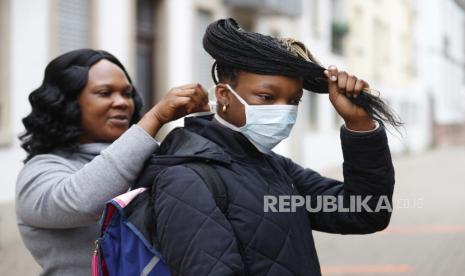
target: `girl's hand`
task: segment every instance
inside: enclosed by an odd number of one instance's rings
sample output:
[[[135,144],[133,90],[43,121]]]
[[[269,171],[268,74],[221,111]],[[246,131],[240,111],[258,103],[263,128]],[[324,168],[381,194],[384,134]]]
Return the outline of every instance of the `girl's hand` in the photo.
[[[346,127],[351,130],[360,131],[365,131],[375,129],[375,122],[364,109],[352,103],[349,99],[353,97],[356,98],[364,88],[369,88],[369,84],[363,80],[351,75],[344,71],[339,71],[335,66],[331,66],[324,72],[328,79],[329,98],[332,104],[340,116],[344,119]]]

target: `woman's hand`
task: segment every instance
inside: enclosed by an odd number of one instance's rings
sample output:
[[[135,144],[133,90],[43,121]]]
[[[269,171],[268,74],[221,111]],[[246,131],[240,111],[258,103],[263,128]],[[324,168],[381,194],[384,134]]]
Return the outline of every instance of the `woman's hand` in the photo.
[[[344,71],[339,71],[335,66],[331,66],[324,72],[328,79],[329,99],[340,116],[344,119],[346,127],[351,130],[360,131],[365,131],[375,129],[375,123],[365,110],[351,102],[348,98],[356,98],[364,88],[369,88],[369,84],[363,80],[351,75]]]
[[[138,125],[145,129],[150,135],[154,136],[165,123],[178,119],[191,113],[206,111],[210,111],[208,104],[208,94],[203,89],[200,84],[189,84],[173,88],[164,96],[162,100],[149,110],[138,123]]]

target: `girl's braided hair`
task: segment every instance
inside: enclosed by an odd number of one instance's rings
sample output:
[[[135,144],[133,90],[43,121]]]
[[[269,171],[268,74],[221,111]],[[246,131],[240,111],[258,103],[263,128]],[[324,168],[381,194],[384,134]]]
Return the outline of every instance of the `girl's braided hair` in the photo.
[[[278,75],[302,78],[304,88],[309,91],[322,94],[328,94],[328,84],[324,72],[326,68],[314,57],[303,43],[290,38],[281,39],[253,32],[248,32],[242,29],[233,18],[217,20],[209,25],[203,38],[203,45],[205,49],[215,60],[212,69],[213,82],[218,83],[217,75],[220,80],[224,79],[235,80],[237,71],[243,71],[267,75]],[[374,119],[382,124],[386,123],[398,128],[402,123],[386,103],[379,96],[376,90],[367,88],[356,98],[348,98],[355,104],[363,108]]]

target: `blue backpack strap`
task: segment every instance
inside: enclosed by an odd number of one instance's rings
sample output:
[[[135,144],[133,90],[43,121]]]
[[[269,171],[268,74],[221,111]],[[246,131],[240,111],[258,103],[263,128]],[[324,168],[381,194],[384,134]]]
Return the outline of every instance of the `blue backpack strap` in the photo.
[[[201,178],[205,183],[212,194],[219,209],[225,214],[226,214],[228,207],[228,202],[227,191],[226,187],[222,178],[214,167],[206,162],[191,162],[183,164],[183,166],[190,168],[196,172]]]

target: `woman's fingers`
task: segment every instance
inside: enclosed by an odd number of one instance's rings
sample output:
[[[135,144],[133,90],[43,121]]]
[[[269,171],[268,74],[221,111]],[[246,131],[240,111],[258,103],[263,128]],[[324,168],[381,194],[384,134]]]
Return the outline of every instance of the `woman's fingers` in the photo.
[[[201,85],[197,84],[194,86],[190,85],[182,86],[183,88],[179,87],[174,89],[173,93],[175,97],[184,98],[176,103],[179,108],[183,107],[187,114],[194,112],[209,111],[208,100],[208,96],[207,92],[203,89]]]
[[[175,95],[178,97],[189,97],[193,103],[194,107],[192,112],[205,111],[208,106],[208,95],[204,89],[199,85],[195,85],[192,89],[190,85],[189,88],[181,89],[176,90]]]
[[[183,113],[185,113],[185,115],[192,113],[195,108],[195,103],[193,102],[191,97],[187,96],[181,96],[176,98],[176,106],[181,109],[183,109],[183,112],[181,112],[180,116],[181,118],[184,114]]]
[[[200,84],[196,86],[195,90],[194,95],[192,98],[195,103],[195,107],[194,112],[207,111],[209,111],[210,110],[208,104],[208,94],[203,88]]]
[[[180,97],[188,97],[195,93],[195,88],[188,88],[184,89],[177,88],[173,89],[174,95]]]
[[[187,89],[193,89],[198,85],[200,84],[196,83],[189,83],[191,84],[187,84],[176,87],[173,89],[182,89],[180,90]]]
[[[167,93],[163,99],[152,108],[159,118],[162,124],[182,117],[194,112],[204,111],[208,105],[208,94],[203,90],[199,84],[188,84],[173,88]]]

